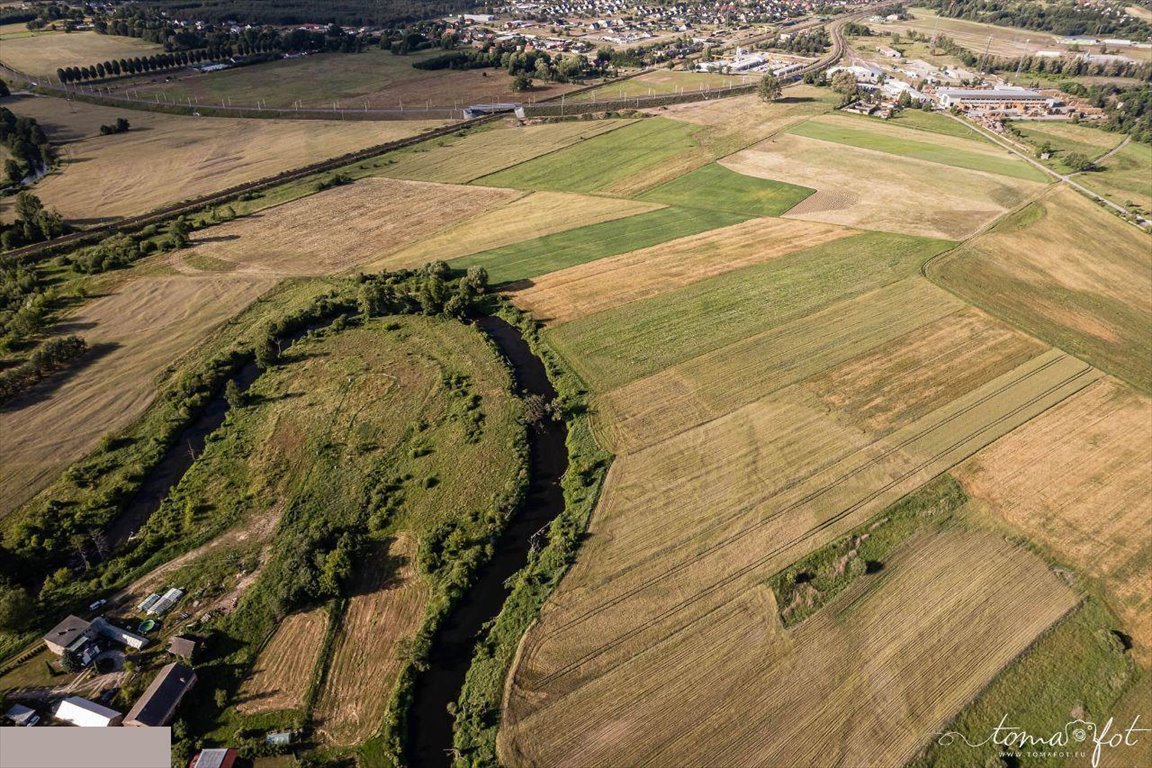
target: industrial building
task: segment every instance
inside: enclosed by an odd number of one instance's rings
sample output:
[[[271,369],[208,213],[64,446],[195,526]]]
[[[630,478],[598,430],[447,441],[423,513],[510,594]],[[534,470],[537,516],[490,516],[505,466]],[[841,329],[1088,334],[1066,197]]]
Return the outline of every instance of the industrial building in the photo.
[[[965,89],[941,88],[936,92],[940,105],[945,108],[956,107],[962,109],[996,110],[997,111],[1051,108],[1059,104],[1058,100],[1029,89],[1006,87],[987,89]]]

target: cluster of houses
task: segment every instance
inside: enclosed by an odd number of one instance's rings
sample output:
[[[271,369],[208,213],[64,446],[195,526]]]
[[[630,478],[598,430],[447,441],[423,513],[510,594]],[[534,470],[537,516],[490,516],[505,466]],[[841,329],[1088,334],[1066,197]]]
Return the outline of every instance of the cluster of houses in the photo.
[[[198,649],[197,640],[178,634],[170,638],[167,650],[176,659],[160,669],[144,692],[125,715],[106,706],[109,695],[102,696],[98,702],[71,695],[58,702],[52,712],[53,719],[59,723],[85,727],[162,727],[170,723],[178,706],[197,681],[196,673],[190,665]],[[100,615],[90,620],[70,614],[45,634],[42,640],[48,651],[61,659],[66,668],[77,671],[87,669],[106,654],[121,658],[120,649],[143,650],[152,643],[146,635],[155,625],[155,619],[145,618],[138,631],[126,629]],[[147,617],[161,616],[171,610],[185,594],[176,588],[150,595],[136,607]],[[40,715],[32,708],[17,704],[4,714],[7,719],[17,726],[32,726],[40,723]],[[92,608],[102,607],[104,601],[98,601]]]

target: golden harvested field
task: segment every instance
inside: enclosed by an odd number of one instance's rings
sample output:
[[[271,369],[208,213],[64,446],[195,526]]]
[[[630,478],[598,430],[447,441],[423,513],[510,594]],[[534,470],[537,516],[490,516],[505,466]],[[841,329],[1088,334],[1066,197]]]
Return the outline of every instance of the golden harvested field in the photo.
[[[1071,189],[1057,189],[927,267],[930,278],[973,303],[1147,391],[1152,391],[1152,336],[1147,332],[1152,322],[1152,249],[1147,235],[1123,223]]]
[[[1036,556],[989,533],[952,530],[912,541],[886,567],[883,576],[861,580],[825,609],[790,631],[781,628],[772,591],[761,585],[727,596],[704,620],[679,633],[665,633],[646,653],[635,655],[589,679],[576,681],[551,665],[541,666],[531,652],[543,638],[569,659],[575,654],[564,638],[553,635],[550,614],[530,631],[524,659],[513,681],[499,742],[503,762],[516,766],[709,765],[744,766],[807,765],[899,765],[908,759],[961,707],[1045,629],[1076,604],[1076,596]]]
[[[243,714],[299,709],[303,705],[316,663],[319,657],[328,622],[325,610],[317,608],[306,612],[291,614],[282,621],[272,638],[259,654],[252,672],[241,687],[236,709]]]
[[[972,389],[990,378],[1008,372],[1044,351],[1046,345],[994,319],[976,308],[965,308],[835,367],[808,381],[805,386],[839,416],[859,425],[872,434],[883,435],[909,423],[940,403]]]
[[[962,302],[918,276],[835,304],[819,311],[694,358],[605,393],[594,400],[593,421],[598,440],[615,452],[633,452],[726,414],[786,386],[793,384],[883,345],[926,324],[953,315],[964,307]]]
[[[401,666],[397,651],[401,641],[412,636],[420,626],[429,592],[414,570],[415,540],[403,537],[393,541],[389,547],[380,547],[374,556],[364,558],[338,637],[331,666],[315,712],[317,730],[325,742],[337,745],[351,745],[361,742],[377,732]]]
[[[372,269],[402,267],[422,264],[432,260],[448,260],[583,226],[619,219],[664,207],[660,204],[606,198],[569,193],[544,191],[533,193],[489,213],[485,213],[423,239],[367,266]]]
[[[629,302],[641,300],[719,274],[772,259],[856,233],[850,230],[824,225],[788,221],[783,219],[761,218],[683,238],[652,247],[590,262],[526,281],[530,285],[515,294],[516,303],[530,311],[540,321],[562,323]]]
[[[454,183],[465,183],[574,144],[593,136],[620,128],[636,121],[628,120],[599,120],[519,127],[505,126],[472,134],[465,137],[444,139],[442,145],[403,151],[393,156],[394,162],[385,169],[384,175],[397,178]]]
[[[565,694],[651,653],[669,637],[698,635],[711,613],[777,571],[859,525],[911,491],[1100,377],[1098,372],[1059,351],[1050,351],[952,398],[941,396],[934,410],[880,439],[835,414],[803,387],[793,386],[644,450],[615,458],[587,540],[574,566],[550,600],[522,652],[518,680],[531,680],[532,698]]]
[[[14,69],[33,75],[50,75],[54,77],[57,69],[61,67],[93,65],[113,59],[141,57],[163,52],[163,47],[137,38],[104,35],[91,31],[80,31],[71,33],[5,38],[0,53],[0,62]]]
[[[1147,589],[1152,580],[1152,541],[1149,537],[1149,522],[1152,518],[1152,498],[1148,495],[1149,469],[1152,465],[1152,401],[1111,378],[1098,382],[980,452],[958,469],[957,476],[975,498],[985,501],[988,513],[1003,520],[1052,551],[1056,557],[1098,580],[1135,643],[1136,656],[1146,664],[1152,657],[1152,597]]]
[[[91,451],[102,436],[124,427],[143,412],[156,396],[155,379],[161,372],[271,286],[273,280],[209,276],[174,276],[135,279],[82,307],[57,329],[60,333],[80,333],[92,347],[91,362],[68,375],[57,387],[51,378],[0,412],[0,452],[5,457],[0,472],[0,516],[6,515],[54,479],[64,467]]]
[[[366,178],[209,229],[192,250],[178,253],[177,257],[209,258],[221,262],[236,265],[236,273],[262,275],[321,275],[342,272],[378,261],[391,250],[399,249],[441,229],[517,199],[525,193],[512,190],[477,187],[462,188],[457,186],[381,178]],[[178,268],[196,269],[186,262]]]
[[[137,214],[185,199],[196,197],[339,155],[416,134],[442,124],[434,121],[348,122],[198,118],[115,109],[45,97],[19,99],[10,107],[18,114],[37,118],[53,140],[67,142],[61,147],[62,167],[36,185],[36,195],[71,221],[97,221]],[[115,122],[118,117],[128,117],[133,128],[125,135],[99,136],[99,126]]]
[[[815,188],[817,192],[789,211],[785,217],[879,230],[957,239],[969,236],[1044,188],[1039,183],[976,171],[954,168],[911,158],[792,135],[780,135],[722,160],[721,164],[739,173]]]

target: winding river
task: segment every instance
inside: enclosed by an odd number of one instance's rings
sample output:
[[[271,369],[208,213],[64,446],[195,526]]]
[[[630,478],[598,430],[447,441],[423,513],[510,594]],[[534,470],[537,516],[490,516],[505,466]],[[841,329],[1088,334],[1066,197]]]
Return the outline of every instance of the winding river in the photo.
[[[427,669],[416,680],[409,722],[407,763],[413,768],[438,768],[451,765],[451,750],[453,743],[453,718],[447,706],[457,701],[484,624],[497,616],[510,592],[504,583],[527,564],[532,536],[561,512],[564,506],[560,480],[567,468],[566,428],[563,422],[550,421],[538,429],[529,429],[530,483],[525,500],[496,544],[495,556],[482,568],[467,596],[452,611],[434,641]],[[557,396],[541,360],[535,356],[517,329],[500,318],[485,317],[476,324],[486,332],[512,367],[515,386],[521,395],[537,394],[550,402]]]

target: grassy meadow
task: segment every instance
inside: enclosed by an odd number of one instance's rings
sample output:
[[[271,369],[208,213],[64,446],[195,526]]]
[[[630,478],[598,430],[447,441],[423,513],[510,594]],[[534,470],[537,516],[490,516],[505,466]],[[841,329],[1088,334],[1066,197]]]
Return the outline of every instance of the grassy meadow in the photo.
[[[816,191],[804,187],[742,175],[717,164],[709,164],[657,187],[641,195],[639,199],[671,205],[709,209],[753,216],[779,216]]]
[[[451,264],[459,267],[480,266],[487,268],[490,278],[497,283],[506,283],[529,279],[543,274],[669,241],[681,237],[734,224],[744,220],[740,214],[689,208],[668,207],[553,234],[456,259]]]
[[[639,174],[696,147],[697,143],[693,137],[698,127],[662,118],[652,118],[634,123],[610,134],[592,137],[572,147],[548,154],[476,180],[478,184],[524,189],[581,192],[594,192],[610,186],[615,182]]]

